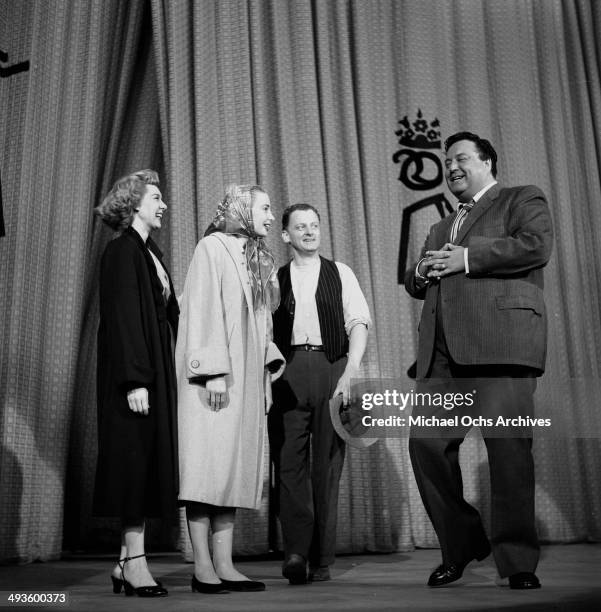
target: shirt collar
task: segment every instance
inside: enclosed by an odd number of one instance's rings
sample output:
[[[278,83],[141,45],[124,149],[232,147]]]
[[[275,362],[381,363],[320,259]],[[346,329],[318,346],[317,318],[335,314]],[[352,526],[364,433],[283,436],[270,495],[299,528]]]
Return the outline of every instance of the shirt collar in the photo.
[[[490,189],[495,185],[497,184],[497,180],[494,180],[478,192],[476,193],[472,199],[474,203],[477,203],[482,196]]]
[[[321,259],[318,257],[314,258],[305,259],[302,264],[298,264],[294,258],[291,262],[292,268],[304,270],[317,268],[319,265],[320,267]]]

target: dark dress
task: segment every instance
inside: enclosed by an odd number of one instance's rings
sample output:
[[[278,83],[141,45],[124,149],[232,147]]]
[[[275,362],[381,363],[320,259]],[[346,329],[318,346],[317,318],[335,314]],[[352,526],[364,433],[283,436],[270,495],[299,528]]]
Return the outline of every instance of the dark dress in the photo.
[[[160,260],[162,255],[155,243],[149,238],[146,244],[134,229],[128,228],[117,238],[108,243],[102,257],[100,271],[100,323],[98,335],[97,388],[99,449],[94,500],[94,514],[98,516],[115,516],[127,520],[127,524],[139,523],[143,517],[168,517],[175,512],[178,489],[176,387],[173,359],[172,342],[176,336],[179,310],[171,281],[171,296],[167,302],[149,248]],[[145,416],[130,411],[126,391],[145,386],[149,393],[149,414]]]

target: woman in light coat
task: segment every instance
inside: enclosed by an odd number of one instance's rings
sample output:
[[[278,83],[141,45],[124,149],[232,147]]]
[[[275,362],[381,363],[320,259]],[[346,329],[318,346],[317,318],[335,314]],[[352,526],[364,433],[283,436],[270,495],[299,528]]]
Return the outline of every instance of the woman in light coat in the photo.
[[[270,382],[282,373],[285,361],[271,338],[271,313],[280,301],[274,258],[263,243],[274,219],[267,194],[260,186],[230,185],[211,225],[197,246],[186,277],[181,303],[181,316],[176,348],[176,362],[179,408],[178,412],[180,483],[179,499],[185,505],[195,564],[192,586],[193,591],[208,593],[264,590],[263,582],[252,581],[235,569],[232,562],[232,551],[235,507],[259,509],[263,478],[263,459],[266,413],[271,402]],[[211,528],[213,557],[209,554],[208,537]]]

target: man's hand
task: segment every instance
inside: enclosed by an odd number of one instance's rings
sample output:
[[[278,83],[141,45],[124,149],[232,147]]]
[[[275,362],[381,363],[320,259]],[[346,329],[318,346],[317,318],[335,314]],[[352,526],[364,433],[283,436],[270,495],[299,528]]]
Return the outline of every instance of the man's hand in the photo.
[[[145,416],[149,414],[149,401],[147,388],[136,388],[127,392],[127,399],[129,407],[133,412],[141,414]]]
[[[464,251],[464,247],[446,243],[441,250],[435,251],[426,251],[426,257],[419,266],[424,266],[425,272],[425,276],[431,279],[435,279],[448,276],[457,273],[465,271]]]
[[[342,394],[343,398],[343,405],[347,406],[352,402],[351,387],[351,380],[357,377],[358,368],[354,367],[348,364],[339,380],[331,398],[334,399],[337,395]]]
[[[222,408],[226,407],[229,399],[227,391],[227,387],[225,377],[220,376],[206,380],[206,385],[207,401],[210,408],[214,411],[218,411]]]

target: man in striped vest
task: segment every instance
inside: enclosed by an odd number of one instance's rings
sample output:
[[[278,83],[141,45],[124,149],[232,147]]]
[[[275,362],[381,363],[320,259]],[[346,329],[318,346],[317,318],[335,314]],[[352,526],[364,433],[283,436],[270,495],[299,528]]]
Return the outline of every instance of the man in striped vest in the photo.
[[[329,400],[341,393],[344,403],[349,403],[351,379],[357,376],[366,345],[370,318],[368,306],[354,274],[347,265],[320,257],[320,219],[318,211],[310,204],[295,204],[284,210],[282,237],[292,248],[293,259],[278,271],[281,295],[280,305],[274,315],[274,341],[288,362],[285,373],[273,388],[274,403],[269,416],[269,435],[276,476],[275,485],[284,542],[285,558],[282,572],[292,585],[330,579],[329,566],[334,562],[338,491],[346,446],[334,430],[329,414]]]

